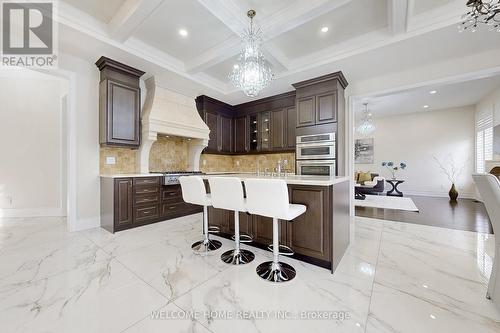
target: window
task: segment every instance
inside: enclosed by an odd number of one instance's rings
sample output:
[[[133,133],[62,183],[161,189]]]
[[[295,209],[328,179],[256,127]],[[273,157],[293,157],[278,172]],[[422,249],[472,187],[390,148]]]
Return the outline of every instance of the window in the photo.
[[[491,113],[485,113],[487,114],[478,115],[476,122],[476,172],[481,173],[485,172],[485,160],[493,160],[493,117]]]

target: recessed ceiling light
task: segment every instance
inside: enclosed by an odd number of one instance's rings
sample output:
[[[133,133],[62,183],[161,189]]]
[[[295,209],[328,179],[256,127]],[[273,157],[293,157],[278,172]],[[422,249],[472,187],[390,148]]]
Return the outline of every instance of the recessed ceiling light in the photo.
[[[432,314],[430,316],[431,319],[436,319],[436,316]]]
[[[424,105],[423,108],[425,109],[429,108],[429,105]]]
[[[178,34],[179,32],[179,35],[183,37],[187,37],[188,35],[188,31],[185,29],[179,29]]]
[[[428,93],[432,94],[436,94],[438,92],[435,90],[433,90]]]
[[[329,28],[326,26],[325,26],[321,28],[321,32],[325,33],[329,31]]]

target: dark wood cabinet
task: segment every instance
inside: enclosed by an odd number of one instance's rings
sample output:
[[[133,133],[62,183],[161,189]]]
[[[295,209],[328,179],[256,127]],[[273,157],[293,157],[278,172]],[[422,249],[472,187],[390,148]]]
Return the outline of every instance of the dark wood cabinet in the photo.
[[[236,117],[234,120],[234,153],[245,153],[249,151],[249,138],[250,134],[248,118],[246,115],[241,117]]]
[[[102,176],[101,181],[101,227],[111,232],[115,232],[157,222],[200,212],[202,211],[202,207],[197,205],[188,204],[183,201],[180,185],[162,185],[160,177],[107,178]]]
[[[208,153],[229,154],[234,153],[234,116],[235,114],[233,106],[227,104],[204,95],[196,97],[196,105],[200,115],[210,129],[209,140],[208,146],[204,151]]]
[[[296,145],[296,111],[295,107],[288,107],[290,108],[286,108],[286,118],[287,124],[285,129],[286,131],[286,148],[291,149],[295,149]]]
[[[289,190],[290,202],[306,205],[307,211],[292,221],[279,221],[280,239],[280,244],[290,247],[293,251],[295,257],[327,268],[336,267],[349,241],[348,191],[349,183],[345,181],[345,185],[325,186],[288,185]],[[273,225],[272,218],[240,212],[240,233],[252,236],[253,240],[252,245],[262,248],[266,248],[272,243],[273,231]],[[221,230],[221,236],[229,238],[234,235],[234,212],[210,207],[209,212],[209,226],[218,226]],[[331,248],[334,236],[338,249]],[[335,202],[338,207],[331,204]]]
[[[257,215],[253,215],[253,232],[254,242],[261,244],[265,247],[273,243],[273,219],[271,218]],[[286,244],[286,222],[282,221],[279,221],[280,244]]]
[[[316,124],[320,124],[333,122],[337,122],[337,92],[333,91],[316,96],[317,105],[316,118]]]
[[[120,146],[134,148],[140,147],[140,110],[141,96],[139,84],[139,80],[144,72],[115,61],[106,57],[102,57],[95,63],[100,71],[99,105],[100,119],[100,145]]]
[[[331,222],[325,217],[329,216],[329,204],[330,200],[329,193],[329,187],[295,186],[291,186],[291,202],[305,205],[307,208],[306,212],[298,217],[287,225],[287,244],[295,253],[323,260],[329,260],[331,257],[331,251],[330,247],[331,241],[331,235],[330,228]]]
[[[234,151],[233,144],[233,122],[232,118],[227,116],[219,115],[220,127],[220,143],[219,152],[226,153],[231,153]]]
[[[271,112],[271,146],[273,150],[280,150],[285,148],[286,134],[287,136],[286,129],[287,124],[286,121],[286,109],[278,109],[280,110],[275,110]]]
[[[126,228],[132,225],[134,221],[133,214],[133,183],[132,178],[119,178],[115,180],[114,185],[115,204],[114,207],[114,222],[117,228]]]
[[[315,96],[310,96],[297,99],[297,127],[302,126],[309,126],[315,124]]]
[[[296,89],[297,127],[297,128],[304,127],[335,123],[339,121],[338,116],[345,109],[343,95],[347,82],[341,71],[294,84],[293,85]],[[323,131],[322,127],[319,131]]]
[[[208,150],[214,151],[218,151],[219,149],[219,142],[218,138],[219,134],[219,127],[218,114],[214,112],[206,112],[204,118],[205,122],[209,128],[210,132],[209,135]]]

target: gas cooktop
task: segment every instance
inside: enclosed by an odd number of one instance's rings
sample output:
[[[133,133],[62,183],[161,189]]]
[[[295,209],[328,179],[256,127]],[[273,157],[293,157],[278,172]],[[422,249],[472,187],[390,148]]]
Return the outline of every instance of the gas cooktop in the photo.
[[[179,177],[188,175],[203,174],[201,171],[161,171],[157,172],[150,172],[153,173],[161,173],[164,175],[163,178],[163,184],[166,185],[174,185],[179,184]]]

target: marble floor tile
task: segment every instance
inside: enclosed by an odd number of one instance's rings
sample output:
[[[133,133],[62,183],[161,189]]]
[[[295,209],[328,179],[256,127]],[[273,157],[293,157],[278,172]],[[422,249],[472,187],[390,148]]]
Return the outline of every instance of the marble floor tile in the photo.
[[[94,263],[93,265],[66,272],[31,283],[27,287],[0,292],[0,321],[3,332],[103,332],[120,332],[144,317],[153,310],[157,309],[166,303],[166,299],[151,287],[142,281],[116,260],[112,259]]]
[[[213,332],[232,332],[236,329],[242,332],[336,332],[363,332],[369,304],[373,277],[362,272],[352,275],[352,269],[339,269],[333,276],[328,270],[290,259],[282,258],[297,270],[297,277],[290,282],[278,285],[260,279],[255,271],[256,265],[271,259],[271,254],[258,250],[254,261],[246,265],[231,267],[173,302],[186,311],[205,314],[214,313],[214,316],[203,317],[202,322]],[[353,264],[347,259],[346,265]],[[317,319],[320,314],[323,319]],[[229,320],[227,316],[233,316]]]
[[[91,266],[96,262],[109,259],[110,256],[89,240],[82,236],[78,236],[59,241],[29,245],[31,246],[10,247],[0,250],[0,291],[26,286],[38,280],[56,275],[62,272],[83,267]]]
[[[211,333],[208,329],[195,319],[194,316],[184,311],[172,303],[153,312],[145,318],[124,331],[124,333],[157,333],[161,332],[170,333]]]
[[[471,314],[468,310],[455,308],[451,304],[447,305],[422,297],[417,297],[407,292],[390,288],[378,283],[374,284],[370,310],[366,326],[366,333],[389,333],[398,332],[411,333],[434,332],[467,333],[477,332],[486,333],[500,332],[500,322],[486,315],[481,315]]]
[[[219,238],[225,245],[217,251],[208,255],[201,255],[194,253],[188,243],[181,246],[174,245],[171,243],[162,241],[127,253],[117,257],[117,260],[121,262],[138,276],[148,283],[170,300],[179,296],[226,269],[230,267],[220,260],[220,254],[232,247],[233,243],[225,239]]]
[[[234,245],[232,241],[220,238],[223,243],[222,249],[203,256],[194,254],[189,247],[195,241],[201,239],[202,214],[193,215],[112,234],[100,228],[74,233],[67,232],[65,220],[58,218],[22,219],[0,219],[0,332],[107,332],[198,332],[202,333],[249,332],[271,333],[316,332],[500,332],[500,314],[485,297],[494,251],[493,235],[357,217],[351,221],[351,243],[333,276],[328,270],[285,257],[281,259],[297,269],[297,277],[289,283],[276,285],[260,279],[255,272],[256,265],[271,259],[271,252],[242,245],[257,254],[255,260],[248,265],[232,266],[221,263],[220,254]]]

